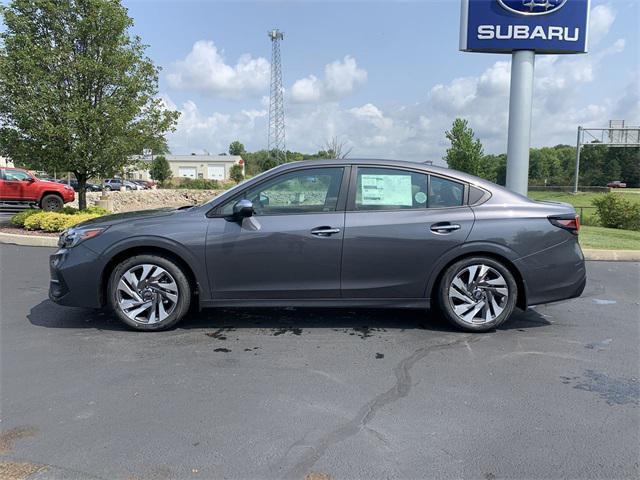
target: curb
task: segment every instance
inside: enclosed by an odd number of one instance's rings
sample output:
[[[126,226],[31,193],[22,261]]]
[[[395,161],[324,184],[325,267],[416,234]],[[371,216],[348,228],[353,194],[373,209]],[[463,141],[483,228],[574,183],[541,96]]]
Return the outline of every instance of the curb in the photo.
[[[609,250],[583,249],[585,260],[592,261],[626,261],[635,262],[640,261],[640,250]],[[33,235],[25,235],[6,233],[0,232],[0,243],[26,246],[47,247],[57,247],[57,237],[49,237]]]
[[[640,261],[640,250],[608,250],[588,249],[584,249],[583,252],[586,260],[595,261],[626,261],[635,262]]]
[[[54,237],[31,235],[26,235],[7,233],[0,232],[0,243],[7,244],[11,244],[25,246],[48,247],[56,247],[57,245],[58,238]]]

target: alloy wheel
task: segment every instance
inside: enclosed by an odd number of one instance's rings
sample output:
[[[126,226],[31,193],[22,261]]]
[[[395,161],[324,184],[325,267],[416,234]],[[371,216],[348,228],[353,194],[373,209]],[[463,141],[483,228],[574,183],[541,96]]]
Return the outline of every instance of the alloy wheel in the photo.
[[[507,304],[509,297],[509,289],[506,281],[502,274],[495,269],[485,264],[476,264],[467,266],[457,273],[449,286],[448,293],[449,301],[454,313],[461,321],[471,325],[478,325],[493,322],[503,311]]]
[[[163,321],[172,314],[178,304],[179,294],[177,283],[171,274],[160,266],[149,264],[141,264],[130,268],[121,276],[118,282],[116,292],[118,306],[127,317],[135,322],[142,324],[153,324]]]

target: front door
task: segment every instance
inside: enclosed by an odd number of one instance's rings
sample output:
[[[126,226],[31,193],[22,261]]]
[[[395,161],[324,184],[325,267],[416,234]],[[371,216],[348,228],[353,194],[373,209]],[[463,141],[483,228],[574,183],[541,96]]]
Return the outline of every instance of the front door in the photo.
[[[342,297],[347,298],[424,298],[426,285],[433,265],[445,252],[463,243],[469,234],[475,218],[470,208],[464,205],[464,185],[449,179],[410,170],[390,168],[358,167],[346,215],[342,270]]]
[[[344,228],[344,204],[346,192],[346,167],[305,168],[285,173],[246,190],[218,209],[218,217],[209,219],[206,260],[212,286],[213,299],[280,299],[337,298],[340,294],[340,266]],[[249,199],[253,204],[256,214],[239,222],[228,219],[238,199]]]

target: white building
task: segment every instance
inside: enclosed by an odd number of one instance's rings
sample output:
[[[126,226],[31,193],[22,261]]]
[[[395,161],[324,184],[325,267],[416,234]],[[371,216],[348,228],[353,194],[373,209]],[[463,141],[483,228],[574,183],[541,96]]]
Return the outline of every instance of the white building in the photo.
[[[200,178],[204,179],[224,181],[230,179],[230,170],[232,166],[237,164],[243,166],[244,171],[244,162],[241,156],[229,155],[172,155],[166,154],[165,156],[171,168],[173,178],[190,178],[195,179]],[[150,180],[148,169],[135,171],[131,174],[134,179]],[[150,158],[140,159],[151,164]]]

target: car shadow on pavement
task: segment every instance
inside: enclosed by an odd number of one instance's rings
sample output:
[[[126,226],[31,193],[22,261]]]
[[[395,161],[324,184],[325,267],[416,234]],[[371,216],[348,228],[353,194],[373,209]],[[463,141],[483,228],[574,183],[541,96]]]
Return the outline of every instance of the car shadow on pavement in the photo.
[[[271,329],[276,334],[289,332],[297,333],[304,329],[328,328],[337,329],[352,329],[356,334],[365,335],[372,330],[401,329],[418,329],[447,332],[457,331],[435,310],[400,309],[335,308],[215,308],[191,313],[176,326],[176,330],[195,329],[239,329],[252,328]],[[131,331],[131,329],[118,320],[116,316],[108,310],[61,307],[47,299],[33,307],[27,317],[33,325],[50,328],[83,328],[100,330]],[[497,330],[527,329],[552,325],[544,317],[530,308],[527,312],[516,310],[510,320]]]

